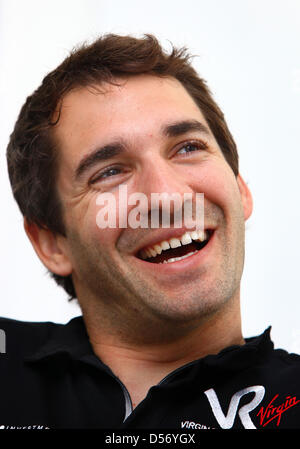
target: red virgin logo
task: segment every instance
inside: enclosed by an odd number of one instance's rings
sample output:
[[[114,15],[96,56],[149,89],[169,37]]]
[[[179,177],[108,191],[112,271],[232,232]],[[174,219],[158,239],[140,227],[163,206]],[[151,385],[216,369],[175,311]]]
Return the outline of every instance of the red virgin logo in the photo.
[[[291,408],[297,405],[300,401],[296,399],[296,396],[292,397],[291,396],[287,396],[284,402],[278,405],[275,405],[274,402],[279,396],[277,393],[267,406],[267,408],[261,407],[257,414],[260,418],[260,424],[264,427],[272,421],[277,419],[276,425],[279,426],[281,420],[282,414]]]

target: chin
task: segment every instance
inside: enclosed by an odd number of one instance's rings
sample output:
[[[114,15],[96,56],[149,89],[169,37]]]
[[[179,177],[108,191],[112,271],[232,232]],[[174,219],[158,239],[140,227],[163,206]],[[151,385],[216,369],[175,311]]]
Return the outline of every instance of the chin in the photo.
[[[222,310],[225,304],[228,303],[228,299],[219,296],[215,293],[210,292],[209,294],[198,296],[182,296],[174,298],[168,298],[168,301],[162,303],[160,308],[157,303],[155,309],[153,309],[154,314],[160,317],[164,321],[171,323],[181,324],[187,323],[191,324],[193,323],[198,324]]]

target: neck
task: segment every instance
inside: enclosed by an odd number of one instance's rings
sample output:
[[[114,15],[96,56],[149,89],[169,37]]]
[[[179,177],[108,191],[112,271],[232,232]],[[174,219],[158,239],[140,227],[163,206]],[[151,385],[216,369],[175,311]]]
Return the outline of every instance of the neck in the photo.
[[[240,308],[235,307],[230,313],[219,312],[208,318],[198,326],[170,341],[152,344],[146,343],[134,344],[130,342],[123,341],[115,335],[105,335],[96,328],[87,326],[91,344],[95,353],[114,373],[126,387],[131,397],[134,407],[145,397],[150,387],[156,384],[175,369],[197,359],[202,358],[209,354],[216,354],[230,345],[242,345],[244,342],[241,331]]]

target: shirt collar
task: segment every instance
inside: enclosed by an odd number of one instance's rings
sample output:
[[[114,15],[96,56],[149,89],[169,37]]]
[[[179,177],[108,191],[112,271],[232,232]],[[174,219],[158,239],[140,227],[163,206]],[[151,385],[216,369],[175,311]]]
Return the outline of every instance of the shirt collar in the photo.
[[[271,326],[269,326],[262,334],[255,337],[245,338],[245,344],[241,345],[233,345],[223,349],[217,355],[207,355],[204,359],[206,365],[216,369],[220,368],[224,371],[224,367],[227,371],[234,371],[238,368],[246,368],[255,361],[263,360],[269,352],[273,350],[274,346],[270,336]]]
[[[67,324],[56,324],[50,332],[50,335],[45,343],[41,345],[37,351],[25,358],[26,361],[31,362],[37,362],[42,360],[51,359],[64,354],[68,355],[71,359],[79,359],[84,355],[93,353],[93,352],[82,316],[78,316],[69,321]]]
[[[54,327],[48,339],[36,352],[24,359],[29,362],[38,362],[44,360],[53,360],[63,355],[67,355],[74,360],[85,359],[89,356],[94,354],[86,329],[82,315],[69,320],[68,324],[59,324]],[[247,366],[252,362],[253,358],[265,357],[266,353],[273,349],[274,345],[270,337],[271,326],[269,326],[261,335],[245,339],[245,344],[240,346],[235,345],[225,348],[215,355],[207,355],[203,360],[205,364],[215,368],[224,367],[224,361],[227,366],[232,368],[236,366],[236,361],[238,360],[238,364]]]

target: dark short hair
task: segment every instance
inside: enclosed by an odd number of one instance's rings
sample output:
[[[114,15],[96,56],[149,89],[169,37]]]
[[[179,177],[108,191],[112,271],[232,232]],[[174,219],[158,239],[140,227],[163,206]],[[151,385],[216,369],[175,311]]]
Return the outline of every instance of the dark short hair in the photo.
[[[165,51],[154,36],[146,35],[140,38],[108,34],[102,36],[91,44],[84,44],[74,49],[66,59],[43,79],[42,83],[27,99],[21,110],[8,144],[7,152],[8,170],[14,196],[23,215],[30,222],[66,236],[61,203],[55,181],[57,170],[59,148],[53,137],[53,129],[60,119],[53,120],[54,114],[65,94],[77,87],[89,86],[105,82],[112,82],[118,77],[129,77],[140,74],[150,74],[161,77],[173,77],[180,81],[199,107],[234,174],[238,175],[238,155],[235,143],[227,126],[223,113],[215,102],[205,82],[190,64],[191,57],[185,48],[176,49],[173,45],[170,52]],[[56,282],[63,287],[72,299],[76,297],[71,275],[64,277],[51,273]]]

